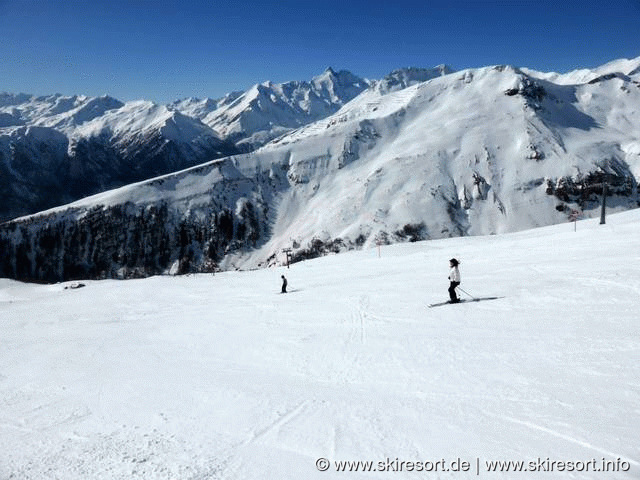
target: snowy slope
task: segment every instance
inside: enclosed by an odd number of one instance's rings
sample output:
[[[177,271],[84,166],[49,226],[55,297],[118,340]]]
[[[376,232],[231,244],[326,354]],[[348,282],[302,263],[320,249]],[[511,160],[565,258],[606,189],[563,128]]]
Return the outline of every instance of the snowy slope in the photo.
[[[83,289],[65,289],[73,283],[44,286],[0,280],[0,447],[0,478],[85,480],[154,479],[325,479],[431,478],[634,479],[640,470],[640,412],[640,335],[637,298],[640,291],[640,210],[609,216],[603,227],[595,219],[578,222],[576,232],[567,224],[507,235],[457,238],[384,247],[348,253],[274,269],[128,281],[88,281]],[[443,458],[448,469],[456,459],[469,463],[469,472],[409,471],[380,472],[337,472],[335,461],[369,461],[388,469],[407,462],[440,462]],[[462,288],[473,295],[502,297],[494,300],[428,309],[425,304],[446,298],[448,258],[461,258]],[[555,462],[554,471],[488,472],[489,461],[521,461],[540,470]],[[293,292],[279,296],[279,275],[286,274]],[[330,460],[328,472],[317,470],[321,457]]]

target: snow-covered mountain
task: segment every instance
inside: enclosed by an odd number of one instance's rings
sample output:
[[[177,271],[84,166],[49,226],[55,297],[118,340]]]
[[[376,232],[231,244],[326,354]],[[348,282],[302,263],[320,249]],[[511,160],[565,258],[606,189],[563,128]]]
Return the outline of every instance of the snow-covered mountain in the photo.
[[[369,86],[369,82],[346,71],[335,72],[330,68],[310,82],[266,83],[256,85],[245,92],[233,92],[220,99],[184,99],[165,106],[146,101],[122,102],[108,96],[98,97],[56,95],[37,97],[24,94],[0,94],[0,191],[5,200],[0,208],[0,221],[31,213],[102,191],[192,166],[226,155],[250,151],[291,130],[330,115]],[[34,134],[28,127],[39,127],[38,134]],[[51,129],[46,135],[42,129]]]
[[[267,82],[255,85],[245,92],[234,92],[219,100],[204,99],[206,100],[189,99],[173,103],[173,107],[187,114],[196,116],[226,139],[233,141],[244,151],[250,151],[293,129],[326,117],[335,112],[370,86],[370,82],[344,70],[337,72],[329,67],[325,72],[309,81],[294,81],[278,84]]]
[[[441,65],[431,69],[417,68],[405,68],[395,70],[379,81],[371,82],[372,84],[379,92],[384,94],[403,89],[447,74],[454,73],[455,70],[446,65]]]
[[[222,156],[238,153],[234,145],[223,140],[210,128],[198,120],[166,107],[147,102],[130,102],[126,104],[110,97],[68,97],[57,95],[42,97],[2,94],[0,100],[0,193],[4,199],[0,211],[0,221],[55,206],[102,191],[185,168]]]
[[[109,110],[121,108],[124,104],[118,100],[108,96],[97,97],[77,96],[67,97],[59,94],[41,97],[35,97],[22,94],[14,95],[6,94],[0,94],[0,110],[6,120],[1,126],[6,127],[17,125],[26,125],[56,128],[64,133],[73,131],[76,126],[100,116]]]
[[[618,59],[596,68],[592,69],[580,69],[563,74],[554,72],[546,73],[536,71],[531,69],[523,68],[522,70],[530,76],[547,80],[562,85],[572,85],[593,82],[597,82],[608,76],[622,75],[624,77],[637,77],[639,72],[638,58],[633,59]]]
[[[80,277],[140,276],[171,271],[201,271],[213,268],[255,267],[284,262],[284,252],[289,249],[294,260],[373,244],[457,236],[501,233],[567,221],[575,211],[597,216],[603,180],[609,185],[609,210],[638,207],[637,178],[640,174],[640,58],[615,62],[584,77],[585,83],[554,82],[549,76],[507,66],[495,66],[450,73],[398,90],[372,85],[336,113],[280,137],[252,153],[232,156],[170,175],[100,194],[61,208],[2,226],[0,236],[5,254],[2,274],[9,277],[48,279]],[[44,242],[49,248],[30,247]]]

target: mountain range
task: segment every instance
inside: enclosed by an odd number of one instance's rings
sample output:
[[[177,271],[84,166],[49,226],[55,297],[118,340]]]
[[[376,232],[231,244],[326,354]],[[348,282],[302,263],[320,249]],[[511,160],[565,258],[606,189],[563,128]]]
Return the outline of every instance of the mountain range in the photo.
[[[389,243],[466,235],[490,235],[567,221],[572,215],[596,216],[604,183],[608,185],[610,211],[638,207],[637,179],[640,174],[640,57],[630,60],[618,60],[598,68],[558,74],[508,66],[494,66],[456,71],[446,67],[397,70],[380,81],[363,80],[348,72],[328,70],[310,82],[264,83],[217,100],[188,99],[163,106],[144,101],[123,103],[111,98],[0,95],[0,168],[4,168],[0,187],[11,208],[1,213],[8,219],[21,209],[42,207],[44,198],[51,202],[79,198],[72,203],[0,225],[0,276],[45,281],[79,278],[136,277],[156,274],[267,266],[349,249]],[[125,187],[103,191],[120,183]]]
[[[233,92],[220,99],[186,99],[162,106],[148,101],[123,102],[108,96],[98,97],[53,95],[39,97],[23,94],[0,94],[0,190],[4,200],[0,210],[0,221],[35,212],[106,190],[189,167],[220,157],[253,150],[272,139],[293,129],[332,114],[372,84],[346,71],[336,72],[329,67],[324,73],[307,82],[270,83],[257,84],[245,92]],[[407,69],[407,81],[426,78],[440,70]]]

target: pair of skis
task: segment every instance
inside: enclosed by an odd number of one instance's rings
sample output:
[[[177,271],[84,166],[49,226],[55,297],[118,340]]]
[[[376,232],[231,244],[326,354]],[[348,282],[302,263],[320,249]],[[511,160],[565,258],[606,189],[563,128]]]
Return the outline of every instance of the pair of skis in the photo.
[[[451,304],[466,303],[476,302],[488,300],[493,300],[505,297],[502,297],[493,296],[491,297],[485,297],[465,299],[461,299],[457,302],[446,301],[444,302],[429,304],[428,307],[430,308],[447,305]]]

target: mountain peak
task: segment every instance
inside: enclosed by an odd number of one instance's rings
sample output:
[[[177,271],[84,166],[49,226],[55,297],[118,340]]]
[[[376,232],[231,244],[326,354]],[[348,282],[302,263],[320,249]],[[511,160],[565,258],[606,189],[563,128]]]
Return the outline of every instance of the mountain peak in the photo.
[[[336,72],[332,67],[328,67],[322,74],[313,78],[312,82],[317,89],[334,90],[334,85],[343,88],[350,88],[354,86],[359,89],[362,90],[366,89],[369,85],[367,81],[355,75],[351,72],[347,70],[340,70]]]
[[[404,88],[455,72],[451,67],[443,64],[431,68],[408,67],[394,70],[376,84],[378,90],[383,94],[404,89]]]
[[[22,93],[14,94],[6,92],[0,92],[0,107],[9,106],[19,105],[28,102],[33,96],[28,94]]]

